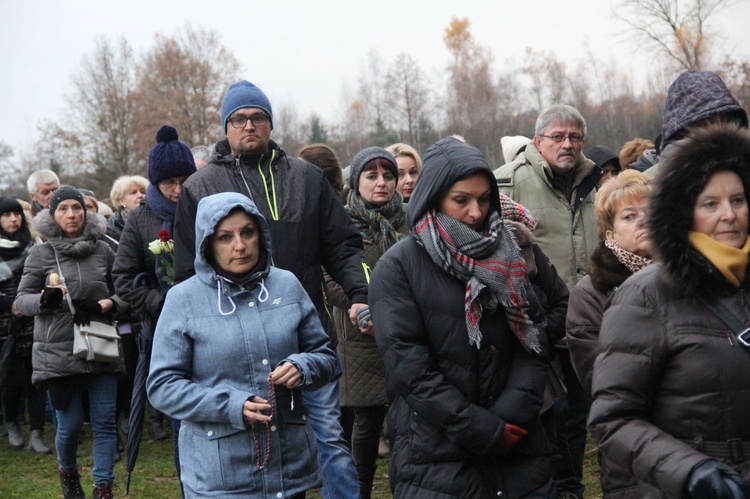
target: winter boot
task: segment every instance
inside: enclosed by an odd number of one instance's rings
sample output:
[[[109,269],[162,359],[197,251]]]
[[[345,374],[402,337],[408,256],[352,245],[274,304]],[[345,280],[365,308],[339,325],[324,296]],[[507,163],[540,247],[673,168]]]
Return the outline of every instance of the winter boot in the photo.
[[[14,450],[18,450],[22,448],[25,442],[25,439],[22,432],[20,425],[16,422],[9,422],[7,426],[9,443]]]
[[[80,483],[80,476],[77,470],[73,472],[69,473],[61,468],[58,468],[59,472],[61,485],[64,499],[86,499]]]
[[[29,443],[28,450],[34,453],[39,454],[47,454],[51,453],[51,449],[45,445],[42,439],[42,430],[37,429],[35,430],[31,430]]]
[[[113,486],[112,482],[106,482],[94,487],[92,497],[92,499],[111,499],[114,497],[113,492]]]

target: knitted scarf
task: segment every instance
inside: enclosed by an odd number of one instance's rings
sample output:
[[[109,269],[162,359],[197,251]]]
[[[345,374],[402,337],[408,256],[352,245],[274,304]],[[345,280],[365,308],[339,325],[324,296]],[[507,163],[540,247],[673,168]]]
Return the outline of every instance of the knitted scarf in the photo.
[[[607,248],[611,250],[618,260],[633,273],[635,273],[644,268],[652,264],[654,260],[637,255],[626,250],[620,246],[615,241],[605,240],[604,243]]]
[[[147,188],[146,196],[146,200],[149,206],[159,220],[163,222],[162,228],[168,230],[171,236],[173,233],[173,228],[177,204],[171,201],[164,196],[158,188],[150,184]]]
[[[0,282],[10,279],[16,272],[19,276],[22,271],[28,251],[29,245],[24,246],[19,241],[11,241],[4,238],[0,238]]]
[[[364,199],[353,190],[349,192],[346,210],[359,230],[364,242],[374,244],[384,253],[402,237],[395,229],[404,225],[406,213],[401,193],[396,192],[390,202],[376,208],[368,208]]]
[[[520,254],[512,233],[502,222],[500,216],[493,210],[490,216],[488,229],[481,235],[461,222],[431,208],[415,225],[416,238],[437,265],[449,274],[466,283],[465,306],[465,317],[470,345],[480,348],[482,337],[479,325],[484,308],[493,311],[502,305],[509,326],[523,347],[530,352],[541,353],[539,332],[528,316],[526,266]]]

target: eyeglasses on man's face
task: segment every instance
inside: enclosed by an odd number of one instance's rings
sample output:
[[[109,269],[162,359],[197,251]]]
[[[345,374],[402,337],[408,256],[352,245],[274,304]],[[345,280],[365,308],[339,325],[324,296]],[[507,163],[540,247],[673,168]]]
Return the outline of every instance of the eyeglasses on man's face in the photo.
[[[242,114],[233,116],[228,120],[231,125],[235,128],[240,129],[246,126],[249,120],[253,126],[258,127],[263,126],[267,124],[269,119],[269,115],[264,113],[257,113],[250,116],[240,115]]]
[[[550,135],[539,135],[539,137],[549,138],[553,141],[557,143],[563,142],[566,138],[570,140],[571,143],[579,143],[583,142],[584,138],[582,134],[571,133],[571,134],[558,133],[554,133]]]
[[[187,179],[187,176],[183,177],[175,177],[170,179],[164,180],[159,182],[159,185],[169,189],[173,189],[179,186],[181,187]]]

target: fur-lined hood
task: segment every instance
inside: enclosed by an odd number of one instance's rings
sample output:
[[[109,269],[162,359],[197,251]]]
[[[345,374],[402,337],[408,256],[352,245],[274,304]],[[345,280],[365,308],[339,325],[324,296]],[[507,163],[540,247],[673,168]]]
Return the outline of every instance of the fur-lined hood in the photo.
[[[63,237],[63,233],[62,229],[57,223],[49,212],[49,209],[44,209],[35,216],[32,222],[33,229],[48,240],[53,239],[59,239]],[[80,238],[82,240],[96,241],[106,233],[106,219],[101,215],[88,211],[85,217],[84,228]]]
[[[662,264],[662,275],[673,288],[686,294],[692,294],[701,283],[716,287],[715,282],[720,282],[719,272],[689,244],[688,233],[692,228],[695,201],[711,176],[718,171],[735,171],[743,181],[746,196],[750,199],[750,131],[739,128],[735,125],[716,125],[695,130],[687,137],[675,143],[662,158],[656,186],[651,198],[649,226],[652,242]]]

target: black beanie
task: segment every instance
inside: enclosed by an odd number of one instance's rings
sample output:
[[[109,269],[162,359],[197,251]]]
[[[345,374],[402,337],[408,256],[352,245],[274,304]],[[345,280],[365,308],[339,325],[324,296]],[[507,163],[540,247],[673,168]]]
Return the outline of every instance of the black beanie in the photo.
[[[55,190],[50,199],[49,213],[53,216],[60,202],[71,199],[78,201],[82,207],[85,215],[86,211],[85,201],[82,194],[76,187],[65,185]]]
[[[21,205],[15,198],[9,197],[0,197],[0,215],[7,213],[20,213],[22,216],[24,212]]]
[[[180,141],[178,135],[177,130],[173,127],[168,125],[164,125],[156,132],[156,139],[157,143],[152,149],[149,154],[149,162],[148,171],[149,181],[156,187],[158,183],[166,179],[184,176],[188,176],[196,172],[195,162],[192,153],[187,145]]]

